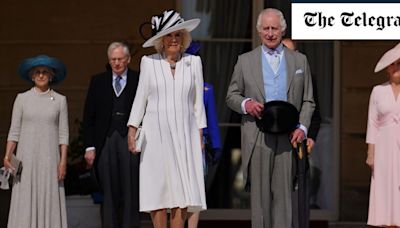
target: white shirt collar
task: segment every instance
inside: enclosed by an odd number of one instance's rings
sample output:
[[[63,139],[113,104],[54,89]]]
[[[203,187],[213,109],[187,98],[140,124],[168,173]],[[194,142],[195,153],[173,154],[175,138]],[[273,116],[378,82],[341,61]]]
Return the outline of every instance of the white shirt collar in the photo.
[[[125,79],[126,81],[127,75],[127,73],[128,69],[127,69],[120,75],[124,81]],[[112,73],[113,79],[114,81],[118,75],[114,72]]]
[[[284,51],[284,49],[282,43],[280,43],[278,47],[274,49],[278,52],[275,54],[282,55]],[[264,53],[264,54],[269,55],[268,52],[269,51],[273,51],[273,50],[269,48],[264,45],[262,45],[262,49]]]

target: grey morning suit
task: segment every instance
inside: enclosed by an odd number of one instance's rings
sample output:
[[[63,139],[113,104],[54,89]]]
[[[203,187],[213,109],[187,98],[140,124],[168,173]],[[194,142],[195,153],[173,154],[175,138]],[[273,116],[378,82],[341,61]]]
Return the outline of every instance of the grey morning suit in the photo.
[[[257,128],[254,117],[243,113],[241,104],[244,99],[249,98],[261,103],[265,102],[265,96],[261,56],[263,55],[261,46],[249,52],[239,56],[237,63],[236,63],[226,98],[227,105],[233,110],[242,114],[241,132],[242,154],[242,165],[245,184],[251,188],[252,228],[290,228],[292,225],[292,204],[291,200],[292,188],[292,176],[291,172],[292,166],[291,146],[288,134],[273,135],[264,133]],[[287,81],[287,101],[294,105],[300,112],[300,124],[308,128],[315,105],[313,98],[311,75],[307,59],[303,54],[290,50],[285,47],[283,54],[286,61]]]

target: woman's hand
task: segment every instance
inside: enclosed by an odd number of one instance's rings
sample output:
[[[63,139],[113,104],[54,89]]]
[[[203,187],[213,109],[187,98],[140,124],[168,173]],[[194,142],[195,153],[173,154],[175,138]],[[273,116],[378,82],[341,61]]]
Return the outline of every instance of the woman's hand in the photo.
[[[66,171],[67,167],[67,166],[65,162],[60,162],[58,166],[58,180],[61,181],[65,179],[67,170]]]
[[[4,156],[3,163],[4,167],[9,170],[15,171],[15,167],[12,166],[10,160],[10,158],[6,156],[5,158]]]
[[[370,168],[372,172],[374,169],[374,152],[372,151],[373,152],[368,151],[366,162],[366,163]]]
[[[60,144],[60,160],[57,171],[58,179],[60,181],[64,180],[66,176],[67,168],[67,157],[68,145],[62,144]]]
[[[127,141],[128,139],[128,149],[131,153],[135,154],[139,153],[136,150],[136,139],[135,139],[137,128],[132,126],[129,126]]]
[[[203,138],[203,129],[200,129],[200,135],[201,149],[203,152],[205,150],[205,146]]]
[[[13,171],[15,171],[15,168],[17,167],[13,167],[11,164],[11,157],[13,154],[17,146],[17,142],[13,141],[7,141],[6,148],[5,156],[3,160],[3,163],[4,167]]]
[[[367,155],[366,163],[370,168],[373,173],[374,170],[374,154],[375,150],[374,149],[374,145],[372,144],[368,144],[368,148]]]

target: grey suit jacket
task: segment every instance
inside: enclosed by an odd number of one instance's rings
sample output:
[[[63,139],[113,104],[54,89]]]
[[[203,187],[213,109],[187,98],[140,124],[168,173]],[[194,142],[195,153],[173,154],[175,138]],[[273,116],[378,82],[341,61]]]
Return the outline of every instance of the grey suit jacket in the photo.
[[[259,47],[249,52],[240,55],[236,64],[234,70],[228,90],[226,100],[228,107],[242,115],[241,132],[242,154],[242,165],[245,184],[248,180],[248,167],[255,144],[259,134],[264,134],[256,127],[255,118],[250,115],[244,114],[241,108],[241,104],[244,99],[249,98],[261,103],[265,103],[265,95],[261,60],[262,50],[260,45]],[[292,103],[300,112],[300,123],[308,128],[310,124],[311,117],[315,107],[313,96],[313,89],[312,85],[311,74],[306,56],[298,52],[296,52],[284,47],[284,56],[286,61],[287,71],[287,94],[288,102]]]

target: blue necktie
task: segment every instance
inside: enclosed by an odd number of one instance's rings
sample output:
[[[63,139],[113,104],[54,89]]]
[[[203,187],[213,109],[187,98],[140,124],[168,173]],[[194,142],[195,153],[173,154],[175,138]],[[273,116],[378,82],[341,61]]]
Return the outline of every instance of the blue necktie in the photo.
[[[123,78],[119,75],[118,75],[115,80],[114,86],[115,88],[116,93],[119,94],[122,88],[121,85],[120,80]]]

